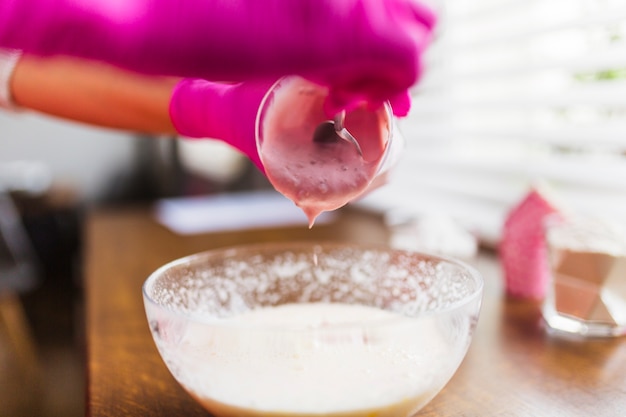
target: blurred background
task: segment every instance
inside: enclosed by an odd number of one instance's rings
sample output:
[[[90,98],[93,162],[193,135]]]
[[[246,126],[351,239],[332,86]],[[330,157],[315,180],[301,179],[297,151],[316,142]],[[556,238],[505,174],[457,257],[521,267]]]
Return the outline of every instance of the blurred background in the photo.
[[[441,17],[435,41],[424,58],[425,75],[413,92],[414,101],[410,116],[398,123],[408,145],[388,185],[352,205],[382,214],[391,225],[423,220],[430,226],[430,234],[446,234],[451,223],[473,236],[480,245],[497,249],[506,215],[533,189],[538,189],[560,209],[626,221],[626,4],[621,0],[451,0],[435,3]],[[243,157],[218,143],[146,136],[90,127],[27,112],[0,114],[0,326],[0,416],[78,416],[84,414],[81,286],[82,216],[91,206],[148,204],[163,198],[197,196],[268,188],[267,182]]]
[[[15,417],[57,416],[68,417],[84,415],[84,369],[82,269],[82,239],[84,214],[93,207],[145,205],[163,198],[203,196],[235,191],[265,189],[269,186],[264,177],[240,154],[215,141],[189,141],[171,137],[156,137],[92,127],[26,111],[0,113],[0,416]]]
[[[386,208],[401,207],[412,213],[442,212],[454,217],[476,232],[483,241],[497,243],[507,212],[534,186],[540,187],[563,209],[623,218],[626,211],[626,42],[626,3],[618,0],[450,0],[439,4],[442,18],[436,41],[426,53],[424,77],[415,89],[412,114],[400,124],[409,145],[391,186],[380,192],[372,203]]]

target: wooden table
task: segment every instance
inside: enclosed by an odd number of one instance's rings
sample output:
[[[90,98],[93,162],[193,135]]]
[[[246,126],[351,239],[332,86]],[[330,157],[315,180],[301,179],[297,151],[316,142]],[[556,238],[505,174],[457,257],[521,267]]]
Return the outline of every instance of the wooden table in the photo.
[[[147,327],[141,293],[142,283],[153,270],[171,260],[207,249],[250,242],[292,240],[335,240],[386,243],[389,234],[379,219],[364,213],[345,211],[335,223],[312,228],[281,228],[210,234],[184,237],[174,234],[154,221],[148,209],[134,208],[94,211],[88,216],[86,231],[86,295],[87,391],[87,414],[94,417],[209,416],[174,380],[159,357]],[[420,413],[419,417],[558,416],[626,416],[626,338],[582,341],[556,337],[544,329],[537,303],[507,299],[502,292],[500,271],[495,254],[484,253],[474,262],[486,280],[482,312],[470,350],[458,371],[443,391]]]

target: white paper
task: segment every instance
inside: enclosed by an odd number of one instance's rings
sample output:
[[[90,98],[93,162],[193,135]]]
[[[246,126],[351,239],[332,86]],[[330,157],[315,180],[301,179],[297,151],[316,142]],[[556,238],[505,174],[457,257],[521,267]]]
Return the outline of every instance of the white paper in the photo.
[[[308,220],[304,213],[291,201],[277,191],[263,191],[227,193],[198,197],[191,197],[164,199],[158,201],[154,208],[155,217],[159,223],[176,233],[185,235],[259,228],[300,225],[308,227]],[[322,224],[330,221],[335,217],[334,213],[326,212],[317,218],[315,224]]]

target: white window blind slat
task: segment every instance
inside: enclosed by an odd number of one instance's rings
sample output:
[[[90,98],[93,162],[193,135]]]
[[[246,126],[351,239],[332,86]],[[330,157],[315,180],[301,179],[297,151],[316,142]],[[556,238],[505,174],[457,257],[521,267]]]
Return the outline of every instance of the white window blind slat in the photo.
[[[430,152],[422,150],[421,152],[412,152],[406,155],[406,159],[411,166],[421,168],[411,168],[407,173],[420,172],[417,170],[444,170],[454,173],[468,175],[475,175],[479,173],[489,173],[493,175],[527,178],[531,180],[543,179],[583,186],[613,189],[617,192],[626,192],[626,164],[620,157],[566,156],[534,155],[530,151],[527,155],[519,156],[498,156],[504,153],[491,151],[491,156],[484,155],[480,150],[463,152],[463,156],[453,155],[443,152]]]
[[[511,14],[509,10],[503,9],[504,15],[510,19],[502,19],[497,16],[489,16],[496,27],[490,27],[486,18],[466,20],[462,17],[449,16],[450,21],[447,26],[450,30],[450,38],[447,47],[456,52],[463,50],[505,45],[518,42],[526,42],[529,38],[541,36],[561,31],[576,30],[611,25],[621,25],[626,17],[626,8],[623,3],[615,7],[606,7],[599,12],[586,13],[585,9],[574,10],[580,1],[564,1],[556,2],[544,1],[540,3],[527,4],[519,10],[533,10],[533,12]],[[537,15],[531,6],[547,8],[552,4],[554,11],[552,19],[556,21],[541,23],[537,22]],[[473,37],[468,37],[466,33],[473,26],[481,26],[481,30]],[[563,10],[569,10],[570,16],[563,15]],[[535,25],[527,23],[535,21]]]
[[[444,72],[436,73],[432,71],[425,75],[425,83],[428,88],[435,88],[443,86],[449,86],[451,82],[484,80],[491,81],[495,78],[517,77],[534,72],[559,70],[569,74],[598,72],[603,70],[620,69],[626,68],[626,45],[618,45],[602,51],[591,52],[570,58],[536,56],[530,52],[526,54],[516,54],[508,57],[503,53],[493,52],[486,54],[490,59],[479,60],[477,56],[467,58],[457,57],[458,62]],[[451,52],[445,50],[446,54]]]
[[[515,129],[514,127],[508,128],[498,128],[494,127],[490,129],[470,126],[444,126],[434,123],[424,123],[418,130],[414,131],[407,129],[407,136],[418,136],[423,141],[431,141],[436,142],[445,140],[452,137],[464,137],[470,140],[484,142],[486,147],[492,142],[521,142],[526,143],[530,146],[543,144],[549,147],[558,146],[592,149],[603,149],[609,152],[626,152],[626,143],[624,143],[624,133],[626,129],[626,124],[617,124],[613,126],[598,125],[594,126],[574,127],[566,125],[547,128],[528,127]]]
[[[511,109],[530,110],[546,107],[570,107],[575,106],[598,107],[607,106],[626,109],[626,81],[610,83],[565,87],[551,91],[540,91],[520,92],[511,98],[510,94],[516,93],[515,88],[503,91],[499,89],[493,92],[466,91],[463,97],[457,97],[453,94],[445,96],[441,94],[422,94],[420,98],[412,107],[413,114],[466,110],[477,110],[486,109],[490,111],[495,111]]]

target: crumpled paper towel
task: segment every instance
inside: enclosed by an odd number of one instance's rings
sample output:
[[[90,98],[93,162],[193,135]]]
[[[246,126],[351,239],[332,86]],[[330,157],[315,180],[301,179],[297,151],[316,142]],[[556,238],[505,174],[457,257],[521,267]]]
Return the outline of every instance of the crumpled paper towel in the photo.
[[[429,213],[411,216],[405,213],[392,212],[387,214],[386,221],[392,231],[390,245],[398,249],[413,250],[438,255],[468,260],[476,256],[478,248],[477,238],[448,215],[436,213]]]

